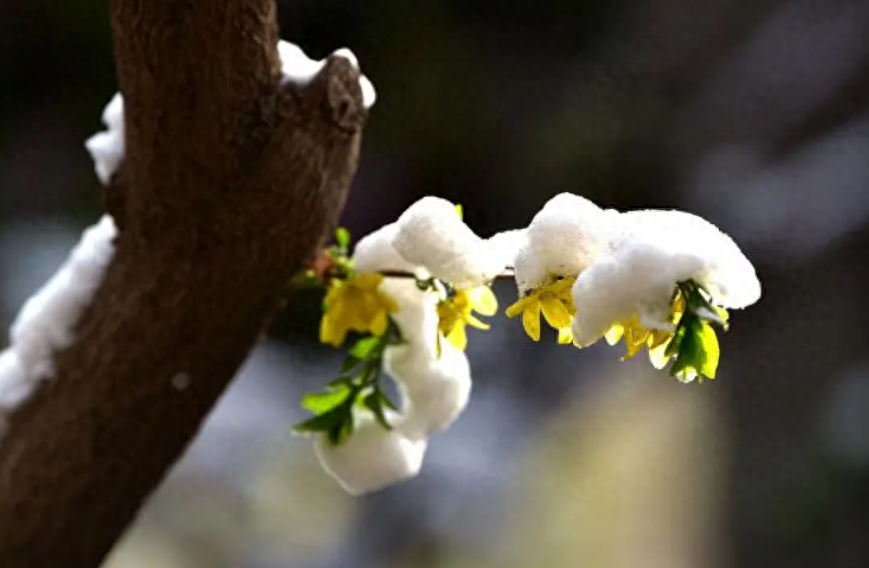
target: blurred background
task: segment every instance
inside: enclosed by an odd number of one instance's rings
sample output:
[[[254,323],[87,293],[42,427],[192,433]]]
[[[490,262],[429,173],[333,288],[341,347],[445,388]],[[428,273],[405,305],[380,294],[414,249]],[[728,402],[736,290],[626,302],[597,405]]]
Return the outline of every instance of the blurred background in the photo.
[[[581,352],[547,342],[535,346],[523,336],[519,322],[498,318],[492,331],[470,337],[476,389],[468,410],[449,431],[434,437],[420,478],[363,498],[348,497],[319,469],[308,441],[290,436],[290,425],[302,418],[298,397],[333,377],[341,354],[315,344],[315,321],[296,314],[285,332],[259,346],[194,443],[106,565],[110,568],[453,567],[495,568],[844,567],[869,567],[869,334],[864,320],[869,310],[869,2],[840,0],[555,0],[486,2],[460,0],[279,1],[282,35],[318,58],[350,45],[378,91],[366,131],[360,167],[343,221],[358,236],[391,221],[419,195],[435,194],[463,203],[467,222],[482,235],[525,224],[550,196],[562,191],[577,192],[608,208],[677,207],[703,215],[731,234],[755,263],[765,289],[759,305],[733,315],[717,380],[684,386],[640,360],[618,364],[621,352],[601,345]],[[8,324],[25,298],[54,271],[84,228],[101,214],[100,188],[82,141],[100,128],[99,113],[116,90],[106,1],[3,0],[0,4],[0,323]],[[511,284],[498,285],[502,306],[516,298]]]

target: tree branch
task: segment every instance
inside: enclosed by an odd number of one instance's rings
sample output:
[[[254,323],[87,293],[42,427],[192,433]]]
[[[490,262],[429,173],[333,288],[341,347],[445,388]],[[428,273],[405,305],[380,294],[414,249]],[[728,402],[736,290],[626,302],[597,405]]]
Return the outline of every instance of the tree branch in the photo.
[[[120,228],[115,255],[95,299],[78,324],[76,344],[58,355],[56,375],[11,416],[7,433],[0,443],[0,565],[20,568],[97,567],[146,498],[183,451],[249,351],[278,304],[285,283],[309,259],[336,222],[356,166],[360,133],[366,116],[356,70],[346,59],[334,56],[308,86],[299,90],[281,84],[273,0],[112,0],[117,70],[125,100],[126,154],[122,169],[113,181],[107,199]],[[181,374],[189,378],[189,387],[178,391],[171,380]]]

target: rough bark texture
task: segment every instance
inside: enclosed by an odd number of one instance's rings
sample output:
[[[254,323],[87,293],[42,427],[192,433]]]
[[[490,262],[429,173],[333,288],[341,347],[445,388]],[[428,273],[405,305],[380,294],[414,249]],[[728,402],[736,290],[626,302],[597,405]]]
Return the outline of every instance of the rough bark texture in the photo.
[[[355,169],[361,128],[366,117],[356,70],[344,58],[331,58],[313,83],[301,90],[281,85],[273,0],[113,0],[111,5],[118,74],[126,111],[126,160],[107,193],[107,203],[121,228],[114,258],[91,307],[79,322],[77,343],[59,355],[57,375],[11,417],[8,433],[0,443],[0,566],[20,568],[98,567],[146,498],[187,445],[249,351],[279,301],[285,281],[300,268],[335,223]],[[189,388],[177,391],[171,380],[180,373],[189,377]]]

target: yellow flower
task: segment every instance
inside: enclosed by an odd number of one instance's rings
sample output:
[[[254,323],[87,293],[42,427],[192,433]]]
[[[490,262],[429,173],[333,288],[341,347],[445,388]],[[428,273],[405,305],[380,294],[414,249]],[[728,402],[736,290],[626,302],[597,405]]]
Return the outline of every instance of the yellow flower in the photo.
[[[668,322],[672,327],[671,331],[645,328],[637,314],[633,314],[630,318],[613,325],[604,336],[609,344],[614,345],[623,339],[627,350],[622,360],[630,359],[647,347],[650,361],[658,369],[662,369],[674,358],[671,373],[683,382],[689,382],[700,376],[714,380],[720,357],[719,343],[711,322],[716,323],[726,330],[728,323],[728,314],[726,310],[705,301],[699,306],[702,300],[685,298],[699,291],[695,288],[684,288],[680,283],[671,302]],[[667,352],[673,341],[678,341],[676,348]],[[689,304],[694,305],[691,312],[687,313]]]
[[[524,330],[535,341],[540,341],[540,318],[541,312],[549,325],[558,331],[558,344],[573,344],[573,334],[571,328],[572,319],[576,312],[571,295],[571,289],[576,279],[575,277],[564,277],[530,291],[522,298],[506,309],[506,315],[512,318],[521,314]]]
[[[648,347],[650,360],[655,367],[659,369],[665,367],[669,359],[665,354],[667,346],[675,334],[671,331],[649,329],[642,325],[639,317],[635,312],[630,319],[614,324],[606,333],[604,337],[610,345],[615,345],[623,338],[626,349],[626,353],[621,360],[630,359],[637,355],[644,347]],[[686,301],[678,288],[672,301],[669,322],[674,325],[679,322],[686,309]]]
[[[377,273],[363,273],[365,274],[350,275],[346,280],[336,279],[331,280],[324,302],[325,308],[320,327],[320,341],[337,347],[344,342],[347,332],[351,330],[363,333],[369,332],[377,337],[387,332],[389,319],[388,314],[398,311],[398,305],[393,299],[377,289],[384,276]]]
[[[466,325],[481,329],[489,329],[489,325],[478,319],[473,313],[473,311],[485,316],[493,316],[497,311],[497,300],[491,289],[487,286],[481,286],[467,290],[458,290],[450,297],[439,302],[437,308],[439,319],[438,347],[440,351],[440,336],[444,337],[458,349],[464,350],[467,345]]]

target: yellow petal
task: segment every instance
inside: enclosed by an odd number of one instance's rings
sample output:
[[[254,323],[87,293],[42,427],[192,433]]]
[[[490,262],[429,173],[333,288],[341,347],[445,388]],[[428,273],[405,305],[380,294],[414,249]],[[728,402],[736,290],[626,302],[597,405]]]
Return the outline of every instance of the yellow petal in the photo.
[[[622,360],[626,360],[634,357],[642,350],[645,345],[650,332],[639,325],[633,325],[625,328],[624,339],[626,349],[626,353]]]
[[[471,299],[469,297],[469,292],[462,290],[457,290],[448,300],[444,300],[444,302],[457,312],[469,312],[473,310]]]
[[[681,292],[681,290],[677,289],[676,294],[671,304],[671,322],[676,323],[680,320],[686,309],[686,302],[684,297]]]
[[[353,301],[351,308],[356,316],[363,321],[372,321],[380,311],[383,311],[382,305],[379,302],[375,294],[363,293],[357,294]]]
[[[498,305],[497,298],[489,286],[480,286],[470,291],[471,297],[471,303],[475,311],[485,316],[492,316],[497,313]]]
[[[604,335],[606,340],[609,345],[614,346],[620,341],[624,334],[624,327],[619,324],[614,324]]]
[[[568,296],[576,280],[576,277],[566,277],[557,280],[551,284],[550,284],[545,288],[557,296]]]
[[[452,326],[447,320],[444,316],[440,316],[438,323],[438,331],[445,336],[449,334],[452,328]]]
[[[540,301],[543,314],[547,322],[554,328],[558,329],[570,327],[571,323],[572,317],[561,301],[550,296],[543,296]]]
[[[717,368],[719,363],[720,355],[720,349],[718,340],[715,331],[709,323],[704,321],[702,325],[702,331],[700,336],[705,356],[703,363],[700,370],[702,374],[711,379],[715,378]]]
[[[328,343],[335,347],[340,346],[344,341],[346,336],[347,330],[346,326],[342,325],[342,322],[324,316],[321,322],[320,336],[323,343]]]
[[[328,307],[321,320],[321,328],[320,330],[321,342],[332,344],[336,346],[340,344],[343,338],[338,330],[341,326],[345,310],[342,302],[337,302],[330,307]]]
[[[479,329],[487,330],[490,329],[490,325],[480,320],[472,315],[467,315],[464,320],[465,323]]]
[[[399,305],[393,298],[386,294],[378,291],[377,296],[380,302],[389,313],[396,313],[399,309]]]
[[[378,273],[362,273],[352,280],[352,284],[358,288],[366,290],[375,290],[383,279],[382,275]]]
[[[319,339],[321,343],[327,344],[331,343],[331,340],[333,336],[333,329],[330,318],[325,315],[321,318],[319,332]]]
[[[571,327],[567,327],[563,328],[558,328],[558,343],[564,345],[568,345],[573,343],[574,339],[573,333]]]
[[[505,310],[505,315],[510,318],[512,318],[524,313],[528,307],[539,302],[536,293],[532,293],[522,298],[521,298],[511,305]]]
[[[349,329],[353,329],[362,332],[366,331],[369,327],[374,314],[366,314],[360,306],[352,306],[347,308],[338,321],[341,321],[343,325]]]
[[[460,324],[454,327],[451,333],[447,336],[447,340],[457,348],[461,350],[465,350],[468,342],[465,326]]]
[[[653,366],[654,367],[659,370],[663,369],[668,364],[670,357],[665,355],[666,350],[669,340],[668,341],[654,348],[650,348],[648,352],[650,361]]]
[[[371,323],[371,333],[376,336],[381,336],[385,334],[388,328],[388,322],[389,324],[388,316],[385,310],[380,310],[375,316]]]
[[[649,349],[653,350],[664,344],[668,343],[673,336],[673,333],[659,330],[652,330],[649,335],[647,342]]]
[[[337,280],[333,280],[328,289],[324,299],[324,305],[327,307],[333,306],[340,295],[341,287]]]
[[[539,302],[534,302],[527,307],[522,313],[522,318],[523,326],[528,336],[535,341],[540,341],[540,306]]]

